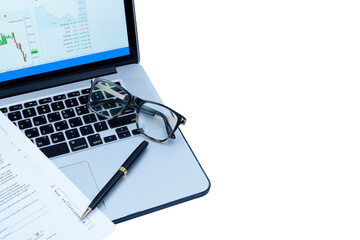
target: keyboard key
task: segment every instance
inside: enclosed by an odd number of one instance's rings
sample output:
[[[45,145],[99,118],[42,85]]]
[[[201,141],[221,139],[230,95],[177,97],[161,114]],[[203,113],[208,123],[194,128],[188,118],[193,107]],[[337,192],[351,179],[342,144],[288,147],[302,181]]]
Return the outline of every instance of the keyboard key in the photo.
[[[89,108],[88,110],[87,106],[79,106],[81,107],[76,107],[75,109],[78,115],[88,114],[89,112]]]
[[[47,121],[44,115],[41,116],[35,117],[34,116],[33,121],[34,125],[37,126],[42,125],[47,123]]]
[[[91,89],[90,88],[86,88],[88,89],[81,90],[81,92],[84,96],[85,95],[89,94]]]
[[[88,101],[88,95],[84,95],[86,96],[82,96],[78,98],[79,101],[81,105],[86,105]]]
[[[35,101],[30,101],[32,102],[28,102],[24,104],[24,107],[27,108],[37,106],[37,102]]]
[[[85,124],[92,123],[97,121],[95,114],[91,114],[83,116],[83,121],[84,119]]]
[[[119,113],[123,108],[122,106],[121,108],[117,108],[113,109],[110,110],[110,115],[113,116]],[[108,109],[113,107],[107,107],[109,108],[105,107],[103,108]]]
[[[75,91],[75,92],[68,93],[67,95],[70,99],[70,97],[80,96],[80,92],[79,91]]]
[[[39,132],[37,128],[33,128],[31,129],[25,130],[24,134],[25,132],[25,134],[28,138],[32,138],[40,136]]]
[[[22,111],[24,118],[26,118],[33,117],[37,115],[35,109],[36,108],[27,108],[29,109],[25,109]]]
[[[26,120],[22,120],[18,122],[18,126],[20,130],[28,128],[31,128],[32,126],[31,120],[29,119],[24,119]]]
[[[68,108],[78,106],[79,104],[76,98],[71,98],[73,99],[69,99],[65,100],[65,103]]]
[[[56,111],[61,110],[65,108],[65,106],[63,102],[59,101],[60,102],[55,102],[51,104],[51,107],[53,111]]]
[[[88,148],[87,142],[86,142],[85,138],[80,138],[78,139],[72,140],[69,142],[71,150],[74,151],[82,150],[83,149]]]
[[[93,91],[92,96],[92,98],[95,102],[95,100],[101,100],[105,98],[102,92],[100,91]]]
[[[106,102],[102,105],[105,110],[109,109],[114,108],[117,106],[115,102],[113,101],[109,101],[107,102]],[[122,110],[122,108],[118,110],[117,110],[115,114],[112,115],[115,115]]]
[[[47,117],[49,121],[49,122],[53,122],[61,120],[61,117],[59,112],[53,112],[55,113],[51,113],[47,115]]]
[[[64,119],[63,121],[57,122],[54,124],[56,131],[60,131],[65,130],[69,128],[67,123]]]
[[[65,137],[63,133],[61,132],[53,134],[50,136],[53,143],[56,143],[60,142],[65,141]]]
[[[61,100],[66,99],[66,95],[65,94],[61,94],[61,95],[54,96],[53,99],[54,101],[58,101]]]
[[[80,137],[80,135],[77,129],[73,129],[69,130],[65,132],[67,139],[70,139],[68,140],[75,138]]]
[[[104,140],[106,143],[114,141],[118,140],[117,139],[116,135],[112,135],[105,137]]]
[[[11,111],[15,111],[20,110],[23,108],[21,104],[17,104],[19,105],[14,105],[9,107],[10,112]]]
[[[43,114],[51,112],[50,106],[47,104],[46,105],[42,105],[37,107],[37,110],[39,114]]]
[[[52,125],[50,124],[42,126],[40,128],[40,133],[43,135],[49,134],[54,132],[54,129]]]
[[[7,118],[8,116],[9,120],[14,121],[22,119],[22,117],[20,111],[15,111],[17,112],[12,112],[8,113]]]
[[[49,158],[50,158],[64,154],[69,153],[70,151],[68,145],[65,143],[59,143],[61,144],[57,144],[50,146],[42,148],[40,148],[41,151]]]
[[[129,131],[125,132],[117,132],[118,137],[121,139],[126,138],[131,136],[131,135]]]
[[[8,112],[7,108],[0,108],[0,111],[3,113],[7,113]]]
[[[96,116],[97,116],[100,121],[105,120],[106,120],[108,119],[97,114]],[[108,111],[102,111],[101,114],[106,116],[110,116]]]
[[[67,110],[62,110],[61,112],[63,116],[64,119],[70,118],[75,116],[75,111],[74,113],[73,109],[65,109]]]
[[[108,121],[110,128],[114,128],[133,123],[137,122],[136,121],[136,115],[134,114],[124,116],[115,118]]]
[[[88,136],[87,138],[90,145],[90,146],[94,146],[99,145],[103,143],[101,138],[99,134],[95,134],[95,135]]]
[[[94,126],[96,131],[99,132],[103,131],[108,130],[108,126],[107,126],[106,122],[102,121],[104,122],[95,123]]]
[[[76,118],[69,119],[69,123],[72,128],[75,127],[77,127],[83,125],[83,123],[80,117],[76,117]]]
[[[141,133],[139,129],[135,129],[131,131],[133,135],[137,135],[141,134]]]
[[[40,137],[35,140],[38,147],[42,147],[45,146],[50,145],[50,141],[48,137],[49,136],[42,136],[44,137]]]
[[[85,125],[87,126],[80,127],[80,131],[83,136],[87,135],[95,133],[94,132],[94,131],[91,125]]]
[[[117,128],[116,131],[118,133],[129,131],[127,127],[125,126],[123,127]]]
[[[52,102],[51,98],[46,98],[39,100],[39,104],[43,104]]]

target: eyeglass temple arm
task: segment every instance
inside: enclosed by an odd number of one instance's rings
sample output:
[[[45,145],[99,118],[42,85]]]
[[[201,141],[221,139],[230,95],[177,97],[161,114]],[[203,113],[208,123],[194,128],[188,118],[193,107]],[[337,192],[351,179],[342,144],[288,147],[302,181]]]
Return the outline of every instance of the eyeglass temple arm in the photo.
[[[122,100],[126,99],[125,98],[125,95],[121,94],[122,93],[117,92],[101,83],[97,83],[96,86],[97,87],[100,89],[101,89],[106,92]]]

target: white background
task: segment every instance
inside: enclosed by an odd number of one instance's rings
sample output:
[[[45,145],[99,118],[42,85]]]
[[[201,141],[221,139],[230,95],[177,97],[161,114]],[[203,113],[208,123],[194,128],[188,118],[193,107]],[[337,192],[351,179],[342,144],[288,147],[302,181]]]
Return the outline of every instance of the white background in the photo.
[[[359,5],[357,1],[307,0],[297,1],[263,0],[241,1],[184,0],[180,1],[156,0],[137,0],[136,5],[141,58],[141,62],[164,102],[187,117],[189,122],[182,129],[213,185],[207,196],[119,224],[114,234],[106,240],[125,239],[162,239],[167,240],[188,239],[359,239],[360,211],[360,156],[359,152],[360,136],[359,66],[360,62],[360,22]]]

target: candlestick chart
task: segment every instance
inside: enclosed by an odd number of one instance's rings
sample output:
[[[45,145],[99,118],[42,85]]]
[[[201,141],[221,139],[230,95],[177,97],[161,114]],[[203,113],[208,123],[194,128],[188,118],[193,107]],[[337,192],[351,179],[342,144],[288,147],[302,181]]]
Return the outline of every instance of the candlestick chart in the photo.
[[[17,49],[18,49],[22,56],[24,62],[27,62],[27,55],[22,48],[22,47],[21,43],[18,43],[15,36],[15,34],[14,32],[9,35],[7,35],[0,33],[0,46],[3,46],[9,44],[9,40],[14,43]]]
[[[37,48],[34,47],[35,41],[34,35],[32,31],[31,20],[32,19],[23,17],[24,18],[13,19],[4,21],[0,21],[0,62],[1,66],[4,71],[27,67],[33,65],[33,56],[37,54]]]

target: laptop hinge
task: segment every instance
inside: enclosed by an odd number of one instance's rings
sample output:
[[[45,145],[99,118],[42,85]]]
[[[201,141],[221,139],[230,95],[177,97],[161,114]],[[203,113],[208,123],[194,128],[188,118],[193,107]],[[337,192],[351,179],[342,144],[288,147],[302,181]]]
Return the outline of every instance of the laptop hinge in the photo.
[[[33,81],[29,83],[21,83],[21,87],[17,86],[6,88],[0,90],[0,99],[3,98],[35,91],[48,88],[62,85],[78,81],[89,79],[94,77],[98,77],[106,75],[113,74],[117,72],[115,66],[108,67],[99,69],[95,69],[88,71],[80,72],[75,74],[67,75],[45,79],[37,81]]]

